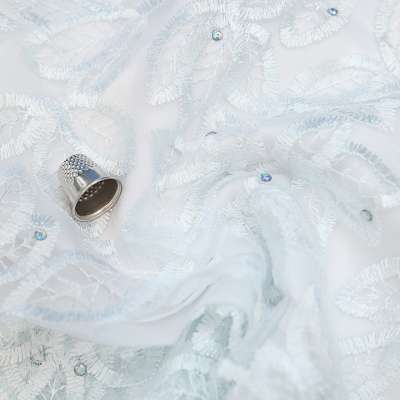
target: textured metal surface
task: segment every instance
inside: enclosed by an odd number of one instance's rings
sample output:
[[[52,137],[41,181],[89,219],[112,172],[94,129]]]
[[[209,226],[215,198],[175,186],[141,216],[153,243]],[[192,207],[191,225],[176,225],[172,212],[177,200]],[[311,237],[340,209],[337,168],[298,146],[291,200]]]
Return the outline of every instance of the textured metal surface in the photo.
[[[60,166],[58,172],[59,179],[62,187],[67,196],[70,203],[72,216],[79,221],[92,221],[98,218],[113,207],[119,199],[122,189],[122,183],[116,178],[105,175],[101,169],[91,160],[86,156],[82,154],[74,154],[67,158]]]

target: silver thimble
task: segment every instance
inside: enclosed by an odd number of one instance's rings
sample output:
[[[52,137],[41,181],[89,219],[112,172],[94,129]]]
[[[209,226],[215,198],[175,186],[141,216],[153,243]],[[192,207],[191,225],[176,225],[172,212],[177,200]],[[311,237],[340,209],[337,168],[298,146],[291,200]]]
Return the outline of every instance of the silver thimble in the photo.
[[[122,183],[116,178],[105,175],[97,165],[85,155],[81,154],[74,154],[66,159],[59,168],[58,175],[63,189],[68,198],[71,208],[72,216],[79,221],[93,221],[108,211],[117,203],[122,191]]]

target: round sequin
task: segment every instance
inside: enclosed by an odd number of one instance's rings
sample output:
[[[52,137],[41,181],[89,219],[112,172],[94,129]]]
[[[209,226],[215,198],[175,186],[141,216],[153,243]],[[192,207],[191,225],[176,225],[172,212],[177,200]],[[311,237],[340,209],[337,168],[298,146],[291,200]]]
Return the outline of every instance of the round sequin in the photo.
[[[329,15],[334,16],[338,15],[338,11],[337,9],[332,7],[333,8],[328,8],[327,12],[328,12]]]
[[[87,365],[82,362],[78,362],[74,367],[74,371],[75,375],[80,376],[85,376],[87,373]]]
[[[42,230],[36,230],[34,233],[34,238],[39,241],[43,241],[46,240],[47,236],[47,235],[46,231]]]
[[[373,220],[373,214],[371,213],[372,212],[366,209],[364,209],[360,211],[361,216],[365,221],[370,222]]]
[[[44,360],[45,359],[39,359],[32,356],[31,357],[30,359],[32,364],[36,366],[41,366],[43,364]]]
[[[30,359],[31,363],[36,366],[41,366],[46,360],[46,353],[44,348],[42,348],[36,355],[31,354]]]
[[[222,40],[223,36],[223,33],[219,30],[216,29],[212,31],[212,38],[214,41],[218,41]]]
[[[268,173],[265,172],[260,174],[260,180],[263,182],[270,182],[272,180],[272,176]]]

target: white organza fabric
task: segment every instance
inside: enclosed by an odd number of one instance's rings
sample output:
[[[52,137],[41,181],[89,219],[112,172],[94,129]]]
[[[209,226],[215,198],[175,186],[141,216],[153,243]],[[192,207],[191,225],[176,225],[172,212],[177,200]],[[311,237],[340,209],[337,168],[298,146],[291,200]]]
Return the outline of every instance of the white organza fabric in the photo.
[[[398,242],[400,227],[400,1],[391,0],[0,0],[0,400],[398,400],[400,392],[400,256]],[[124,182],[123,196],[115,209],[92,224],[73,221],[56,175],[59,164],[73,153],[83,153]]]

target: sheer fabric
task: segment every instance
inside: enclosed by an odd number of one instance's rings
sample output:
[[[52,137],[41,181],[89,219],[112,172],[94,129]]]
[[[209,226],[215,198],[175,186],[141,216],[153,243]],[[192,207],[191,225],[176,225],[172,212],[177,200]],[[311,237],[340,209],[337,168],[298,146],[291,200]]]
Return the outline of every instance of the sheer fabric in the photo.
[[[0,399],[33,400],[83,399],[206,400],[321,399],[398,400],[400,369],[400,255],[398,250],[400,187],[399,147],[400,69],[400,2],[393,0],[61,0],[0,0]],[[73,221],[56,175],[59,164],[73,153],[84,153],[109,173],[120,177],[125,187],[116,209],[90,224]]]

